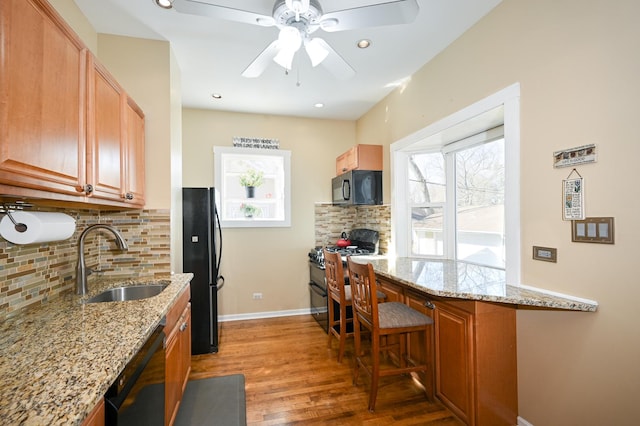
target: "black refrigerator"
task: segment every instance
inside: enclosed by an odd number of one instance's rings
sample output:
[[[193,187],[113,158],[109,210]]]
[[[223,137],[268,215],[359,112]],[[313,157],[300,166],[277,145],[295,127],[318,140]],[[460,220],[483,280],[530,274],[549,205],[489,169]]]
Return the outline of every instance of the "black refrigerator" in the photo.
[[[190,284],[191,292],[192,325],[191,329],[192,345],[192,355],[218,352],[219,344],[218,304],[218,293],[224,284],[224,278],[220,273],[220,266],[222,251],[222,234],[216,204],[216,192],[214,188],[182,188],[183,212],[183,272],[192,272],[194,276]]]

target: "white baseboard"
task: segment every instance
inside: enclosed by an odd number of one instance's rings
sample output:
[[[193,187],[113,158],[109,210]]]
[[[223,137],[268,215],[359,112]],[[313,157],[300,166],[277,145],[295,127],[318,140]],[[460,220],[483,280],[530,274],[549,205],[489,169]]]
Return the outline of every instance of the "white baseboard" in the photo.
[[[533,424],[529,422],[522,418],[523,417],[518,416],[517,419],[517,426],[533,426]]]
[[[269,318],[291,316],[300,315],[311,314],[309,307],[304,309],[281,311],[274,311],[253,313],[243,314],[223,315],[219,317],[220,322],[256,319]]]

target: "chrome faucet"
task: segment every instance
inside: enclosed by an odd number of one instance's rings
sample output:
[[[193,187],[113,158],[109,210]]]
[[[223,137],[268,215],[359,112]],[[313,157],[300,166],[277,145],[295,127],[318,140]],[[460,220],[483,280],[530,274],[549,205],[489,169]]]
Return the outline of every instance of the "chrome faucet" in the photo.
[[[128,250],[128,246],[123,236],[113,226],[102,224],[95,224],[87,227],[80,235],[78,245],[78,261],[76,271],[77,272],[76,279],[76,295],[86,295],[88,290],[87,287],[87,276],[91,274],[93,271],[85,266],[84,249],[84,239],[89,232],[96,229],[101,229],[110,231],[114,235],[116,244],[120,250]]]

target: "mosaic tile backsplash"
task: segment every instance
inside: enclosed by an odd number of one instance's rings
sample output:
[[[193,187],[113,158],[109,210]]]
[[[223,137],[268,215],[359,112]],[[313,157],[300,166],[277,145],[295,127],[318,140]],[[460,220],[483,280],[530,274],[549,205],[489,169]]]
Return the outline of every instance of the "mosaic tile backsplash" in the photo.
[[[379,250],[381,254],[387,253],[390,245],[391,229],[391,210],[390,205],[356,206],[336,206],[329,203],[315,203],[315,246],[328,246],[335,245],[342,232],[347,232],[347,235],[352,229],[359,228],[366,228],[375,230],[380,233],[380,237]]]
[[[62,241],[24,245],[16,245],[0,238],[0,320],[13,315],[26,308],[43,303],[65,291],[74,289],[75,283],[78,239],[83,230],[91,224],[100,223],[113,225],[122,233],[129,246],[128,251],[118,251],[110,233],[96,230],[85,236],[85,257],[87,266],[92,269],[101,271],[88,276],[88,285],[99,276],[124,277],[150,277],[170,273],[170,210],[141,210],[118,212],[100,212],[88,210],[47,209],[68,214],[76,219],[76,230],[71,238]]]

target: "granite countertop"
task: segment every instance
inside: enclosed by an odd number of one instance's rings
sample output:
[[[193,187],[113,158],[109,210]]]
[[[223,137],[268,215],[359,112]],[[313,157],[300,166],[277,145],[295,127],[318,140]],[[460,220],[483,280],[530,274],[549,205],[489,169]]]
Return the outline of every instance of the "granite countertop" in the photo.
[[[558,294],[527,286],[514,286],[506,283],[504,270],[451,260],[432,260],[406,257],[390,258],[379,256],[359,256],[351,258],[356,262],[371,262],[376,274],[404,284],[424,293],[436,296],[501,303],[549,309],[554,309],[595,312],[598,306],[597,302],[570,296]]]
[[[0,416],[3,424],[24,424],[33,425],[54,424],[79,425],[97,404],[131,358],[145,342],[192,278],[192,273],[136,280],[101,280],[89,284],[90,293],[84,297],[74,295],[71,291],[43,305],[6,320],[0,323],[0,396]],[[159,295],[146,299],[133,301],[84,304],[82,301],[106,289],[124,285],[165,281],[170,284]]]

